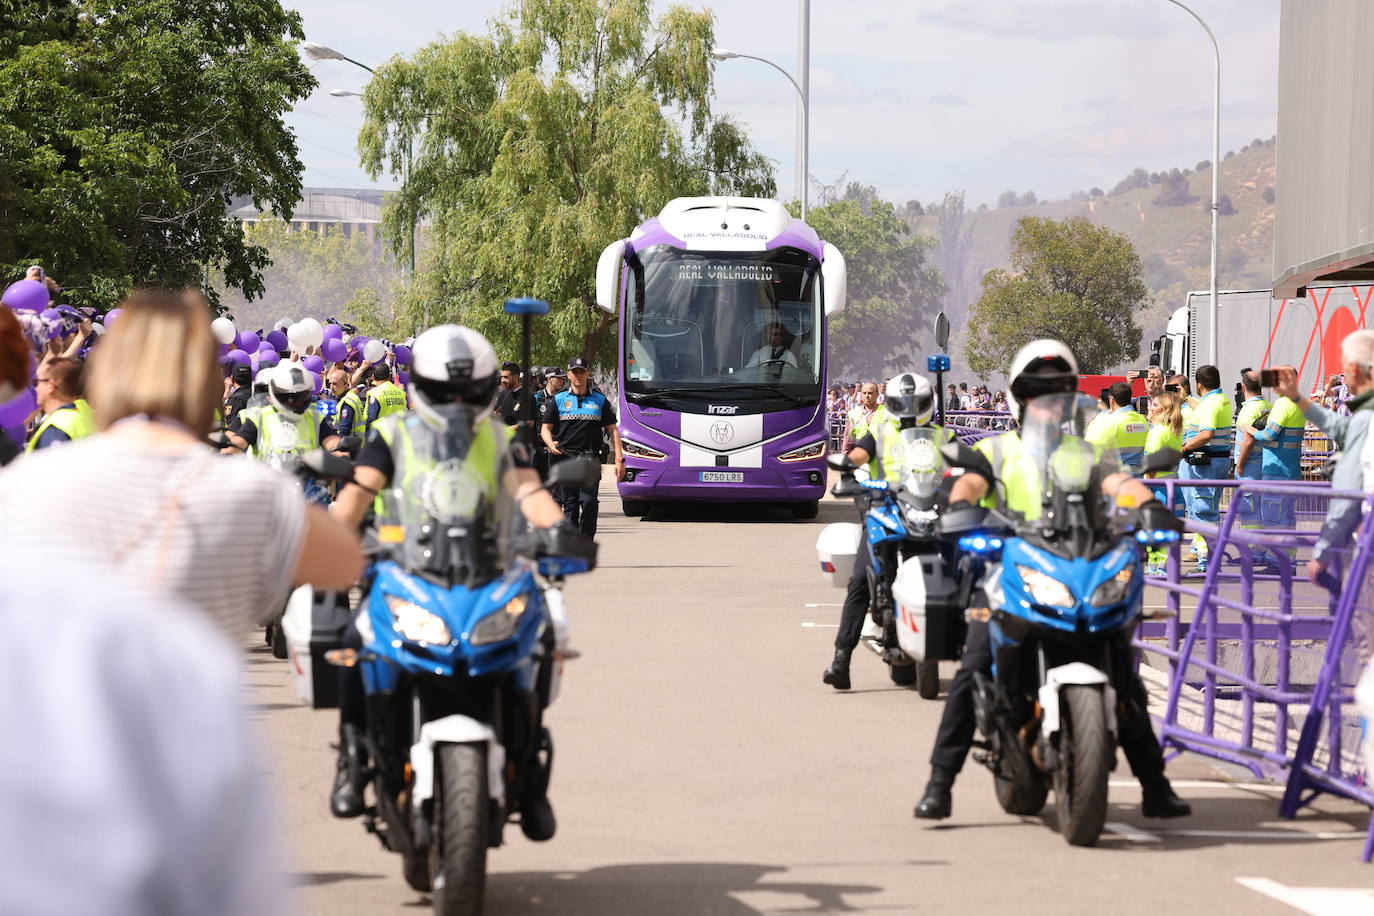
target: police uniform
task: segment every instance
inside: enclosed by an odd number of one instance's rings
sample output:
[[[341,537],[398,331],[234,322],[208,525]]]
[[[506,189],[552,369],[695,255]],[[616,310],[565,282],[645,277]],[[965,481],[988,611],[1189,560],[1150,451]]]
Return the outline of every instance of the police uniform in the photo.
[[[1254,426],[1265,427],[1271,404],[1260,395],[1247,397],[1236,416],[1233,452],[1236,480],[1262,480],[1263,449],[1253,443],[1243,467],[1239,460],[1239,451],[1244,439],[1242,431]],[[1260,495],[1254,492],[1238,492],[1237,521],[1244,528],[1261,528]]]
[[[1185,459],[1180,466],[1180,478],[1186,480],[1219,480],[1228,477],[1234,429],[1232,404],[1230,400],[1219,388],[1206,393],[1198,405],[1185,415],[1185,425],[1191,429],[1193,435],[1210,430],[1214,435],[1207,444],[1191,453],[1192,461]],[[1215,524],[1219,521],[1219,489],[1214,487],[1186,488],[1185,501],[1188,517],[1199,521]],[[1192,437],[1185,431],[1185,442]]]
[[[580,396],[570,389],[560,392],[544,401],[540,419],[541,424],[553,426],[552,437],[566,457],[581,456],[599,462],[603,444],[602,431],[616,424],[617,418],[613,408],[604,394],[593,389]],[[599,483],[584,488],[558,487],[555,494],[567,519],[585,536],[592,537],[597,531]],[[563,459],[551,454],[553,463]]]
[[[856,436],[852,447],[864,449],[871,457],[867,465],[870,480],[885,481],[892,487],[900,483],[903,464],[903,444],[900,420],[880,407],[863,430],[862,435]],[[839,650],[852,651],[858,644],[871,598],[867,570],[871,562],[867,528],[861,523],[859,545],[841,613],[840,623],[834,645]],[[952,438],[948,432],[937,426],[933,426],[939,433],[937,448],[942,446]]]
[[[1301,479],[1301,460],[1306,421],[1296,404],[1288,397],[1281,397],[1270,409],[1265,427],[1254,434],[1255,445],[1262,448],[1261,480],[1290,482]],[[1295,496],[1264,494],[1260,501],[1263,527],[1290,530],[1296,529]]]
[[[381,419],[406,412],[408,408],[408,401],[405,391],[389,379],[378,383],[368,390],[366,398],[366,410],[362,436],[370,437],[375,424]]]
[[[248,443],[248,455],[262,461],[275,464],[288,456],[300,456],[321,446],[322,441],[338,434],[334,428],[313,408],[307,410],[297,419],[293,419],[273,405],[269,404],[263,407],[250,407],[239,413],[237,425],[232,431]]]
[[[1149,431],[1149,425],[1147,419],[1128,405],[1100,414],[1091,421],[1085,437],[1090,442],[1108,448],[1115,449],[1122,464],[1138,476],[1144,459]]]
[[[30,438],[25,451],[30,452],[63,442],[74,441],[90,435],[96,431],[93,412],[85,400],[79,399],[72,403],[62,405],[45,416]]]
[[[987,622],[970,620],[961,665],[950,686],[931,759],[933,783],[946,778],[950,784],[961,769],[974,736],[976,726],[972,693],[974,672],[991,675],[992,657]],[[988,459],[998,482],[991,481],[981,505],[1020,513],[1027,521],[1036,519],[1042,513],[1040,468],[1024,447],[1017,432],[1011,431],[981,440],[973,447]],[[1163,755],[1148,718],[1144,687],[1131,668],[1128,645],[1121,659],[1114,659],[1113,669],[1124,678],[1122,697],[1126,711],[1119,724],[1119,743],[1137,779],[1146,787],[1165,785]],[[1095,468],[1091,486],[1100,487],[1102,479],[1122,469],[1110,453],[1094,445]],[[975,596],[975,602],[987,599]]]
[[[340,436],[361,435],[365,432],[366,422],[366,416],[362,398],[355,388],[350,387],[346,393],[336,402],[334,425]]]

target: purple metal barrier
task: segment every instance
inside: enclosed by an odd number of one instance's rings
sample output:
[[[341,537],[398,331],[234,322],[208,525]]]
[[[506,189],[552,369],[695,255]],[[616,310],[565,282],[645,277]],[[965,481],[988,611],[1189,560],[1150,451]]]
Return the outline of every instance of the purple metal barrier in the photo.
[[[1218,526],[1189,522],[1187,527],[1209,541],[1206,575],[1184,575],[1180,546],[1171,549],[1165,577],[1148,580],[1165,593],[1168,621],[1143,624],[1137,642],[1145,661],[1141,673],[1157,693],[1168,684],[1159,735],[1166,748],[1199,753],[1245,767],[1258,777],[1286,783],[1279,814],[1290,819],[1321,793],[1331,793],[1374,805],[1359,741],[1361,722],[1352,697],[1355,685],[1374,651],[1374,504],[1374,496],[1356,491],[1333,491],[1321,484],[1158,480],[1170,501],[1176,488],[1220,486],[1231,490],[1232,500]],[[1308,583],[1304,562],[1318,533],[1326,505],[1339,498],[1364,502],[1366,512],[1354,548],[1343,551],[1320,585]],[[1293,498],[1309,505],[1293,531],[1245,529],[1237,521],[1244,496]],[[1266,556],[1279,572],[1270,575],[1256,570],[1256,556]],[[1374,817],[1364,858],[1374,852]]]

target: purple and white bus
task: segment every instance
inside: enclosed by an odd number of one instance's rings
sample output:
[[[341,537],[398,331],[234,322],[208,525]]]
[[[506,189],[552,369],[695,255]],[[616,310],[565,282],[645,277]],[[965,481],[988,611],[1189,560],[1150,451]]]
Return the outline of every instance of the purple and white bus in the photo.
[[[826,320],[845,306],[846,270],[843,255],[774,200],[711,197],[674,199],[658,215],[603,251],[596,269],[597,304],[618,318],[619,425],[626,452],[627,478],[618,485],[626,516],[643,516],[655,500],[756,501],[788,505],[797,518],[813,518],[826,486],[827,427],[824,406],[826,371]]]

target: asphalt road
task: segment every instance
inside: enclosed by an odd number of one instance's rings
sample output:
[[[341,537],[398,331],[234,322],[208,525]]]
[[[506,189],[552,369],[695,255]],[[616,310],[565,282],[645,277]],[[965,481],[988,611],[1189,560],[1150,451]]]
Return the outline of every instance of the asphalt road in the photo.
[[[1196,814],[1185,821],[1148,821],[1139,816],[1139,792],[1122,760],[1112,780],[1111,832],[1093,849],[1069,848],[1045,820],[1004,815],[994,800],[990,775],[971,761],[956,789],[953,818],[939,825],[911,818],[943,700],[923,701],[913,691],[893,687],[875,657],[861,649],[855,657],[853,690],[841,694],[822,684],[842,594],[822,583],[812,546],[823,523],[852,519],[849,505],[826,502],[814,523],[759,509],[701,509],[662,520],[625,520],[609,481],[602,498],[601,567],[568,585],[568,606],[581,659],[568,664],[562,696],[549,715],[558,753],[551,794],[561,827],[552,842],[531,844],[513,826],[491,857],[487,913],[694,916],[795,912],[1219,914],[1374,913],[1374,868],[1358,861],[1369,809],[1325,799],[1294,823],[1277,819],[1277,791],[1233,781],[1201,757],[1180,757],[1169,771]],[[429,904],[402,882],[398,862],[354,821],[333,820],[327,810],[337,716],[298,705],[283,662],[252,646],[247,659],[253,717],[259,722],[278,798],[297,912],[327,914],[415,913]]]

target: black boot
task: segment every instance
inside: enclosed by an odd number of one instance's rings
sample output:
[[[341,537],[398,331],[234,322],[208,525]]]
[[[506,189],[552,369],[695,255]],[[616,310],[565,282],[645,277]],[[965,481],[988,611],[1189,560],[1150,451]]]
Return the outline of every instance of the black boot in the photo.
[[[853,649],[837,648],[832,663],[823,674],[823,682],[839,690],[849,690],[851,685],[849,673],[850,657]]]
[[[556,819],[550,803],[545,794],[541,793],[536,796],[526,798],[520,806],[521,828],[525,836],[532,841],[541,842],[551,839],[556,832]]]
[[[366,782],[366,750],[361,731],[357,726],[346,724],[341,726],[336,776],[330,800],[331,811],[336,818],[352,818],[363,814],[363,795]]]
[[[914,809],[913,816],[917,818],[940,820],[949,817],[952,812],[952,787],[954,775],[938,768],[933,768],[931,776],[922,797]]]
[[[1147,786],[1143,785],[1142,812],[1144,817],[1164,819],[1188,816],[1192,813],[1191,806],[1174,792],[1167,778],[1160,776],[1160,782]]]

